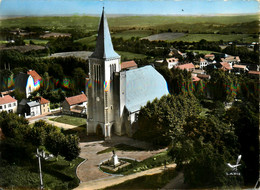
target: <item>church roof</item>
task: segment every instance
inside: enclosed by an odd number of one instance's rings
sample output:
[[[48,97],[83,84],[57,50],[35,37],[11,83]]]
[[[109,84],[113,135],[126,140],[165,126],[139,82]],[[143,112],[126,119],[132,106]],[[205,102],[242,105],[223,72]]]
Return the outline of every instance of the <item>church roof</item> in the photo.
[[[135,112],[139,110],[140,110],[141,106],[145,106],[148,101],[152,101],[156,98],[160,99],[163,95],[167,95],[169,93],[167,83],[163,76],[158,72],[151,66],[147,66],[132,70],[130,70],[126,71],[126,91],[125,89],[126,102],[125,106],[129,112]]]
[[[120,56],[114,51],[112,42],[106,17],[104,12],[104,8],[103,7],[102,17],[101,15],[100,23],[99,27],[97,40],[96,47],[94,52],[90,57],[90,58],[107,59],[119,58]]]

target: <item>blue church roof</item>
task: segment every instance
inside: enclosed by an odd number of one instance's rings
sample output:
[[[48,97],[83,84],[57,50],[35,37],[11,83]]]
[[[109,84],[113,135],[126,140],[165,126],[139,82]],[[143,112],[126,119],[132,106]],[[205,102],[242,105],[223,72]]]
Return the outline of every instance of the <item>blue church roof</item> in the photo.
[[[126,97],[126,105],[125,105],[128,110],[128,111],[133,112],[140,110],[141,106],[145,106],[148,101],[152,101],[156,98],[160,99],[163,95],[167,95],[169,93],[167,83],[163,76],[151,66],[147,66],[127,71],[126,72],[126,91],[125,89]]]
[[[90,58],[107,59],[119,58],[120,56],[114,51],[112,42],[107,21],[107,19],[104,12],[104,8],[103,7],[102,17],[101,15],[100,23],[99,27],[97,40],[96,47],[94,52],[90,57]]]

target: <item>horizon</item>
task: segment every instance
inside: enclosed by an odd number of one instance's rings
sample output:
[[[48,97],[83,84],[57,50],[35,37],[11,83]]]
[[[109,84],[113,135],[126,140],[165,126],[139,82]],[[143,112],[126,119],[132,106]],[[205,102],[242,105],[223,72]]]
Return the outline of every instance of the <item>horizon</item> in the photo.
[[[100,16],[103,6],[105,7],[106,15],[111,16],[178,16],[222,16],[245,15],[252,15],[259,14],[258,6],[259,0],[182,0],[139,0],[108,0],[104,1],[96,0],[74,0],[76,1],[63,0],[0,0],[0,18],[24,17],[35,16],[33,17],[50,16]]]

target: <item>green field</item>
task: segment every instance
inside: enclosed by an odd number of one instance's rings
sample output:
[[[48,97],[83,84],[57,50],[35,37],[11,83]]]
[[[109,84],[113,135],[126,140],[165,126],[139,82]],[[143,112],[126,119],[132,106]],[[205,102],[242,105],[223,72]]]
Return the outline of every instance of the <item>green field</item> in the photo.
[[[112,37],[118,38],[122,38],[121,37],[125,40],[131,39],[133,37],[140,37],[140,38],[148,36],[152,34],[152,31],[150,30],[128,30],[124,31],[112,34]]]
[[[127,60],[138,59],[142,59],[147,57],[146,55],[142,54],[137,54],[129,52],[117,51],[117,53],[121,56],[121,60]]]
[[[27,39],[23,41],[26,43],[24,44],[29,44],[31,40],[35,45],[45,45],[50,41],[46,40],[32,39]]]
[[[206,54],[204,55],[214,53],[220,53],[218,52],[211,51],[203,50],[186,50],[186,52],[193,52],[201,54]]]
[[[49,119],[52,121],[68,124],[71,125],[79,126],[87,124],[86,123],[86,118],[75,117],[73,116],[64,115],[59,117]]]
[[[193,42],[198,42],[203,39],[207,40],[208,41],[218,41],[222,40],[227,42],[228,41],[236,41],[236,40],[240,42],[245,42],[249,43],[259,40],[255,38],[254,38],[247,34],[231,34],[227,35],[215,34],[187,34],[187,35],[176,39],[171,41],[176,41]]]
[[[96,35],[92,35],[94,36],[91,36],[79,39],[74,41],[75,42],[81,43],[82,45],[86,45],[90,47],[95,47],[96,43]]]

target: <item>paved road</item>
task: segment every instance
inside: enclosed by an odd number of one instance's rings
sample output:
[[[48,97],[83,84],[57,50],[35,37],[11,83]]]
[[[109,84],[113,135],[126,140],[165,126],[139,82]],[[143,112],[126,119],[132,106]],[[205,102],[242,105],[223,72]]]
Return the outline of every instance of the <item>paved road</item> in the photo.
[[[101,178],[98,180],[94,180],[86,182],[80,183],[80,185],[74,190],[88,190],[103,189],[103,188],[119,184],[124,182],[128,180],[130,180],[146,175],[152,175],[160,173],[164,171],[164,166],[159,167],[155,168],[152,169],[140,172],[125,176],[113,176],[105,178]],[[176,167],[176,164],[171,164],[167,166],[169,168],[167,169],[172,169]]]

